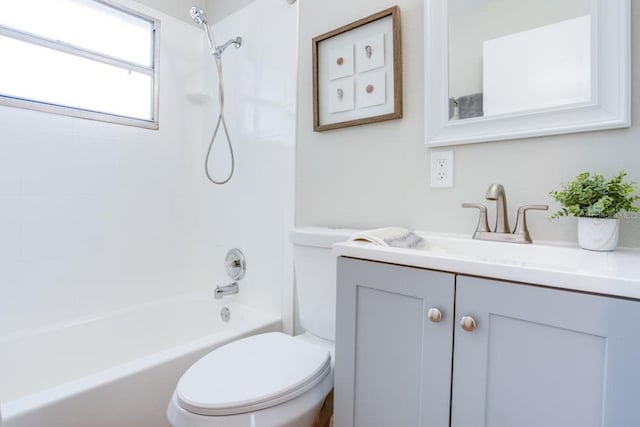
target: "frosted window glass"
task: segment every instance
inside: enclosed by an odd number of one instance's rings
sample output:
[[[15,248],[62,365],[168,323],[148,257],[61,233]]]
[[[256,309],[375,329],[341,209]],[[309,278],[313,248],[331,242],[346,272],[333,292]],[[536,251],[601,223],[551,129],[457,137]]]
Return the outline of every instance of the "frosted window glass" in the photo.
[[[0,53],[3,59],[0,69],[0,95],[36,101],[146,120],[153,120],[153,77],[81,57],[50,49],[6,37],[0,36]]]
[[[150,67],[153,63],[153,22],[92,0],[0,0],[0,25],[8,27],[110,56],[123,60]]]

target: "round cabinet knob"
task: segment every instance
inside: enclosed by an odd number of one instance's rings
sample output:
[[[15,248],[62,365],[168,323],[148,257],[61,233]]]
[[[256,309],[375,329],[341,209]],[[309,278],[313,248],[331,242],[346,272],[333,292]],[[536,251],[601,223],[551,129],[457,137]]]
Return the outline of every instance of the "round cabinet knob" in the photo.
[[[437,323],[441,321],[443,317],[442,313],[439,309],[435,308],[430,308],[428,311],[428,319],[434,323]]]
[[[461,318],[460,323],[462,329],[468,332],[473,332],[476,328],[477,324],[474,318],[470,316],[465,316]]]

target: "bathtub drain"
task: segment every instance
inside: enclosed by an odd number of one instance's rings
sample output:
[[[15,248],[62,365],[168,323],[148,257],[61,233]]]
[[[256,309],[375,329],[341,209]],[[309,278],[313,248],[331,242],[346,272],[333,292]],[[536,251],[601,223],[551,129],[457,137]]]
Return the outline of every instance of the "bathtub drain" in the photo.
[[[223,307],[220,312],[221,319],[225,322],[228,322],[230,319],[230,311],[228,307]]]

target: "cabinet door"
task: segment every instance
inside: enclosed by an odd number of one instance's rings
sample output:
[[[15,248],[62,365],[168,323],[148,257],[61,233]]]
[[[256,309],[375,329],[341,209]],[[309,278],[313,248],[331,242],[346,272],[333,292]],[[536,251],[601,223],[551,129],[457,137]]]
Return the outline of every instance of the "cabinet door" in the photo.
[[[640,426],[640,303],[632,301],[580,293],[462,276],[457,276],[457,282],[452,407],[452,427],[623,427]],[[478,322],[474,331],[468,332],[462,329],[459,323],[462,316],[471,316]]]
[[[335,427],[427,427],[449,427],[454,285],[454,276],[450,274],[346,258],[338,258],[336,350],[334,415]],[[443,318],[438,322],[429,321],[427,313],[432,308],[438,308]]]

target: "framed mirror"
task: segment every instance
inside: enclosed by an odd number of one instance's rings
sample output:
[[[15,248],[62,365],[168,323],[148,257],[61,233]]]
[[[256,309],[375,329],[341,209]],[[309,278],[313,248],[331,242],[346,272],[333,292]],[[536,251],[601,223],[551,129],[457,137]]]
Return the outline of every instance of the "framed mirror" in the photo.
[[[630,126],[630,0],[425,0],[425,133],[427,146],[435,147],[626,127]]]

